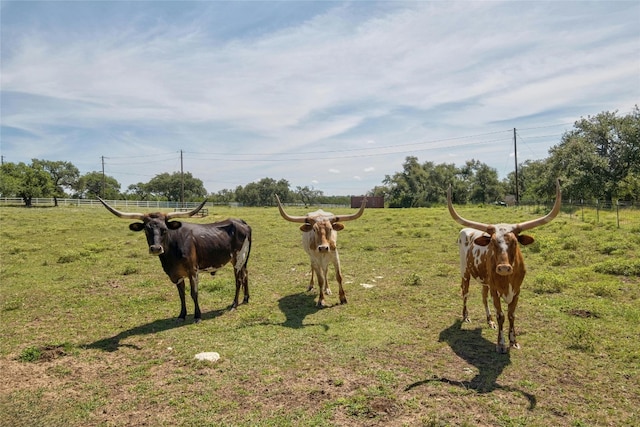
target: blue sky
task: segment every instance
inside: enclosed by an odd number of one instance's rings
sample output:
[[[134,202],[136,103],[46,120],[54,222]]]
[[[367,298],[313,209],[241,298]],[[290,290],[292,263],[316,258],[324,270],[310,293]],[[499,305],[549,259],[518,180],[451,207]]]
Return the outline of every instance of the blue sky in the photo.
[[[89,1],[1,1],[1,123],[0,144],[4,161],[29,163],[32,158],[70,161],[84,173],[103,169],[122,184],[121,190],[165,172],[179,172],[182,149],[184,169],[203,181],[209,193],[268,178],[288,180],[292,188],[308,185],[329,195],[361,194],[382,183],[385,176],[399,172],[406,157],[415,156],[422,162],[462,164],[474,158],[496,169],[501,179],[514,169],[513,128],[517,128],[518,162],[548,157],[548,151],[578,119],[606,111],[629,113],[640,100],[640,1],[466,2],[351,2]]]

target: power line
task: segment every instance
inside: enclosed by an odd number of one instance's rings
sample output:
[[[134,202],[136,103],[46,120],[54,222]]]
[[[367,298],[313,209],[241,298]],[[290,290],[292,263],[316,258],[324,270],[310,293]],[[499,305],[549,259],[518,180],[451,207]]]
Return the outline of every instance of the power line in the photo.
[[[227,156],[231,154],[206,154],[200,153],[199,156],[191,159],[215,161],[236,162],[286,162],[312,160],[335,160],[384,156],[396,154],[401,154],[414,153],[435,150],[439,150],[457,148],[475,145],[482,145],[497,142],[512,140],[508,137],[485,141],[478,141],[460,144],[438,147],[431,147],[411,150],[395,151],[391,151],[380,153],[339,156],[325,156],[297,157],[317,153],[327,153],[327,151],[318,152],[288,153],[286,158],[280,153],[269,154],[273,158],[230,159]],[[392,146],[384,147],[369,148],[368,150],[379,150],[391,147]],[[219,156],[224,157],[201,157],[204,155]],[[404,144],[401,146],[412,145],[418,145],[416,144]],[[350,150],[337,151],[340,152],[346,152]],[[260,154],[260,156],[267,156],[267,154]],[[248,156],[253,154],[243,154]]]
[[[508,133],[512,130],[503,130],[479,134],[431,140],[402,144],[391,145],[376,147],[366,147],[337,150],[330,150],[334,153],[351,152],[358,151],[375,150],[395,148],[437,143],[463,139],[475,138],[502,133]],[[209,152],[196,152],[184,151],[184,153],[199,155],[206,155],[243,156],[264,156],[279,155],[282,153],[276,152],[250,153]],[[327,150],[318,150],[316,151],[307,151],[298,154],[294,153],[290,153],[289,155],[323,154],[327,152]]]

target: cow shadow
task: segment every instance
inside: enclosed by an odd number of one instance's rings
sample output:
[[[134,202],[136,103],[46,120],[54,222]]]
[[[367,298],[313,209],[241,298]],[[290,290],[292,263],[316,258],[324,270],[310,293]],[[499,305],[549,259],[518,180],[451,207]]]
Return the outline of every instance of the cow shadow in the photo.
[[[140,350],[139,346],[132,344],[124,344],[120,342],[132,336],[139,336],[153,334],[172,329],[183,327],[192,324],[188,316],[186,322],[175,318],[171,318],[159,319],[121,332],[111,337],[101,339],[82,346],[84,348],[98,349],[109,352],[113,352],[117,350],[121,347],[127,347]],[[202,320],[213,319],[229,311],[229,309],[221,309],[202,313]]]
[[[307,316],[315,314],[319,311],[328,309],[329,307],[322,309],[318,308],[315,302],[316,295],[313,293],[305,292],[284,296],[278,300],[278,307],[285,316],[285,321],[281,325],[289,328],[300,329],[309,326],[318,326],[318,324],[304,324],[304,321]],[[319,324],[325,331],[328,330],[328,325],[323,324]]]
[[[495,344],[482,336],[482,328],[480,327],[470,330],[462,329],[462,322],[459,318],[449,327],[443,330],[439,336],[439,341],[447,343],[457,356],[476,368],[478,372],[475,377],[470,380],[454,380],[443,377],[439,378],[435,376],[409,385],[404,389],[407,391],[419,386],[434,382],[441,382],[467,389],[471,389],[481,394],[490,393],[497,389],[512,392],[517,392],[523,395],[528,401],[530,411],[536,407],[537,401],[535,396],[524,391],[508,386],[502,386],[497,382],[504,369],[511,364],[510,354],[498,354],[495,349]]]

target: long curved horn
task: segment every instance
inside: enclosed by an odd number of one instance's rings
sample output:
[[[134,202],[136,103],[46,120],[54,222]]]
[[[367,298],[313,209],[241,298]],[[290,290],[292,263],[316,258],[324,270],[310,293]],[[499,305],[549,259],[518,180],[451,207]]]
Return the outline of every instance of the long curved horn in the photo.
[[[451,196],[452,188],[450,184],[447,191],[447,203],[449,212],[453,219],[460,224],[464,226],[470,227],[475,229],[483,231],[487,231],[489,224],[482,223],[468,220],[462,217],[457,213],[453,207],[451,200]]]
[[[532,220],[517,224],[514,228],[523,231],[528,230],[547,223],[553,220],[557,215],[560,211],[561,205],[561,194],[560,183],[559,178],[556,182],[556,197],[554,205],[551,211],[546,215],[537,219]]]
[[[367,202],[367,198],[365,197],[362,202],[358,212],[348,215],[336,215],[331,221],[332,223],[341,221],[341,222],[358,219],[363,213],[365,209]]]
[[[278,205],[279,211],[282,217],[286,220],[291,222],[302,223],[306,223],[307,221],[307,216],[292,216],[288,214],[285,212],[283,207],[277,194],[275,195]]]
[[[187,212],[171,212],[167,214],[166,215],[166,220],[172,219],[175,218],[185,218],[190,217],[194,215],[202,209],[207,202],[206,198],[199,206],[192,210]]]
[[[140,213],[133,213],[121,212],[117,210],[109,205],[102,199],[99,196],[98,199],[110,212],[119,217],[125,219],[132,219],[143,220],[144,216],[144,214]]]

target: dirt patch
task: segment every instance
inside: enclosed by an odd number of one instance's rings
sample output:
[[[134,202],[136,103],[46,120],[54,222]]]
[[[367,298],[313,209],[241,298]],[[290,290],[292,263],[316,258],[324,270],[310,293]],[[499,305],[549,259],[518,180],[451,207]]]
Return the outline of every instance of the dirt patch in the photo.
[[[576,317],[585,318],[599,318],[598,314],[588,310],[582,309],[572,309],[567,311],[568,314]]]
[[[62,345],[56,346],[45,346],[40,349],[40,354],[39,361],[51,361],[56,359],[67,355],[67,353]]]

